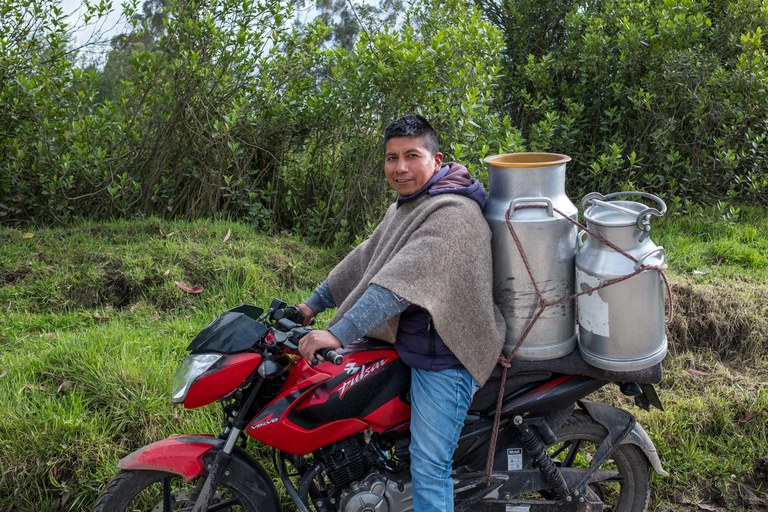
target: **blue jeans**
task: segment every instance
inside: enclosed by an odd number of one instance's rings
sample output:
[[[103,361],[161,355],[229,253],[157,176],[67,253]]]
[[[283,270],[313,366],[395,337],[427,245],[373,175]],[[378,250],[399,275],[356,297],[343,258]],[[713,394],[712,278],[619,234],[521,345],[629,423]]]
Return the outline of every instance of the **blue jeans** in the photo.
[[[453,512],[453,482],[451,478],[453,454],[456,448],[470,402],[479,386],[466,369],[451,369],[439,371],[431,371],[411,368],[411,403],[412,407],[410,427],[411,435],[410,447],[411,473],[413,484],[413,502],[415,512]]]

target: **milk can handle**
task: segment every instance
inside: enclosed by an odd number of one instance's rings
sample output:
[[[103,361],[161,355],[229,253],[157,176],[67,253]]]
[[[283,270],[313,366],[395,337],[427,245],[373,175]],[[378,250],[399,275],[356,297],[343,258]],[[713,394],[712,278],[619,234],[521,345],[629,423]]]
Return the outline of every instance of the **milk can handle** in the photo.
[[[667,206],[663,200],[657,196],[648,193],[636,191],[631,191],[629,192],[616,192],[605,195],[605,196],[597,192],[588,193],[582,200],[581,205],[581,210],[586,210],[588,202],[594,199],[605,200],[626,196],[641,197],[655,202],[660,206],[661,210],[653,208],[648,208],[640,212],[640,216],[653,215],[659,218],[667,213]]]
[[[587,235],[588,235],[586,230],[583,229],[578,233],[577,238],[577,246],[578,250],[582,250],[581,249],[586,243]]]
[[[549,198],[541,197],[520,197],[512,200],[509,207],[510,213],[510,217],[513,215],[516,208],[519,203],[546,203],[547,214],[551,217],[554,217],[553,205],[551,200]]]
[[[663,265],[664,259],[664,255],[665,255],[663,247],[658,247],[639,257],[635,265],[635,270],[639,270],[645,259],[656,253],[660,253],[661,262],[660,265]]]
[[[650,216],[661,217],[667,213],[667,206],[663,200],[657,196],[648,193],[636,191],[629,192],[617,192],[608,194],[604,196],[597,192],[593,192],[583,197],[581,204],[582,211],[586,210],[588,202],[594,200],[600,200],[600,206],[606,207],[627,213],[625,208],[602,201],[614,198],[627,196],[640,197],[656,202],[660,206],[660,210],[655,208],[647,208],[637,213],[637,218],[636,225],[643,233],[638,241],[643,241],[648,237],[650,230]]]

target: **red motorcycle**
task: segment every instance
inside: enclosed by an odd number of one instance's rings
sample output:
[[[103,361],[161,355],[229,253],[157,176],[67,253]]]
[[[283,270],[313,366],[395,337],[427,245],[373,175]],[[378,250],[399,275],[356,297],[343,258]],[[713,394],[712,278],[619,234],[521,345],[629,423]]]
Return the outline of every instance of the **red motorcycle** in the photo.
[[[218,401],[224,406],[223,431],[217,436],[196,434],[173,437],[150,444],[126,456],[118,464],[120,471],[99,495],[94,512],[137,511],[230,511],[267,512],[281,510],[281,496],[261,461],[270,451],[277,476],[294,508],[300,511],[412,511],[412,487],[409,469],[409,371],[390,344],[370,340],[320,354],[324,361],[311,364],[296,355],[298,340],[310,330],[301,326],[300,312],[276,299],[267,311],[245,304],[225,312],[198,334],[188,348],[191,352],[173,377],[173,401],[192,409]],[[497,374],[474,397],[454,457],[455,510],[542,511],[645,511],[650,493],[649,465],[666,476],[651,440],[629,412],[583,398],[610,382],[588,376],[536,371],[514,373],[506,383],[501,408],[497,408],[500,383]],[[660,404],[651,384],[621,383],[621,389],[640,403]],[[256,459],[245,448],[250,437],[272,450],[259,449]],[[492,472],[485,470],[490,446],[495,446]]]

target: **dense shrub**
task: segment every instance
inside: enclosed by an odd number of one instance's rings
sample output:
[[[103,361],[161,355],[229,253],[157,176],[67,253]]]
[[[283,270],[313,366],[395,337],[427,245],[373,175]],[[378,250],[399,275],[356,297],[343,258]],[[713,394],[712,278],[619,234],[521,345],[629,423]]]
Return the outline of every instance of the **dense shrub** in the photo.
[[[571,191],[581,193],[593,190],[641,189],[662,194],[679,202],[683,199],[712,203],[715,199],[768,202],[768,181],[766,155],[768,88],[766,49],[768,12],[759,0],[707,1],[621,0],[550,2],[478,2],[485,12],[504,31],[507,43],[509,80],[505,95],[506,107],[514,123],[521,128],[532,149],[569,153],[575,161],[570,172]]]
[[[280,226],[292,222],[299,231],[322,241],[342,241],[350,232],[358,233],[381,213],[386,201],[387,187],[382,175],[381,133],[388,122],[406,112],[421,112],[432,120],[441,136],[443,149],[449,159],[462,160],[477,175],[483,170],[482,159],[486,154],[522,148],[518,131],[494,113],[491,103],[501,69],[497,56],[502,48],[500,32],[483,20],[478,12],[459,0],[447,3],[423,2],[407,11],[400,28],[385,27],[361,33],[358,41],[350,51],[340,47],[322,51],[315,51],[328,29],[316,23],[305,33],[294,33],[282,52],[270,63],[270,74],[277,82],[263,89],[273,94],[265,103],[271,106],[273,119],[282,120],[290,138],[288,146],[284,137],[273,140],[281,145],[272,152],[284,151],[279,174],[272,177],[269,188],[274,193],[273,214],[280,216]]]
[[[319,243],[347,243],[367,232],[390,198],[381,173],[380,131],[391,119],[406,112],[421,112],[433,120],[441,134],[445,157],[465,163],[482,180],[484,155],[528,149],[571,154],[568,189],[573,198],[592,190],[604,192],[630,188],[659,193],[684,212],[684,202],[768,202],[765,140],[768,133],[765,34],[768,12],[758,0],[709,1],[617,0],[550,2],[476,0],[479,10],[462,0],[416,0],[392,22],[380,23],[376,9],[358,9],[355,24],[361,31],[335,47],[329,38],[334,29],[319,20],[294,26],[291,4],[274,0],[151,0],[139,12],[134,1],[126,4],[131,22],[125,33],[114,39],[104,66],[83,66],[70,40],[71,28],[57,1],[11,0],[0,9],[0,223],[65,222],[77,217],[178,216],[193,218],[226,215],[245,219],[266,231],[291,230]],[[107,7],[105,2],[87,8],[86,17],[101,17]]]
[[[480,12],[461,0],[443,3],[426,0],[413,4],[396,27],[379,27],[372,18],[351,49],[324,45],[330,29],[320,21],[292,31],[288,27],[292,12],[284,3],[268,0],[222,0],[194,2],[161,1],[162,16],[134,14],[131,32],[116,39],[104,69],[81,69],[62,57],[47,63],[34,61],[34,73],[4,89],[3,98],[21,98],[11,117],[25,120],[11,125],[0,150],[6,155],[1,173],[5,192],[0,197],[0,213],[5,222],[64,220],[76,216],[122,216],[140,214],[197,217],[225,214],[245,218],[267,229],[293,229],[319,242],[349,242],[380,214],[388,193],[381,175],[380,131],[395,115],[418,110],[431,118],[440,129],[448,156],[468,161],[478,173],[483,154],[519,148],[519,133],[492,112],[491,99],[499,77],[502,42],[499,31],[481,18]],[[56,43],[63,43],[68,29],[63,24]],[[20,53],[25,44],[23,37],[11,52]],[[49,31],[56,27],[49,20],[40,27]]]

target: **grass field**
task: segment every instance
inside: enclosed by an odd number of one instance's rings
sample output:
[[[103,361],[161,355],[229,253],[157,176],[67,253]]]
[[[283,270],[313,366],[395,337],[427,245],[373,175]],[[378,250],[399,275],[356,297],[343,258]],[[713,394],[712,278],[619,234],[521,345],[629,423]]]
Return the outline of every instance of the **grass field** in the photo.
[[[276,295],[291,303],[306,297],[342,254],[338,251],[310,247],[289,236],[263,236],[246,225],[227,221],[170,222],[152,219],[80,225],[53,229],[0,229],[0,511],[87,511],[123,455],[149,442],[177,433],[217,431],[219,417],[217,407],[188,412],[168,403],[169,381],[193,335],[224,309],[245,301],[263,306]],[[659,450],[669,478],[654,477],[654,510],[768,510],[768,283],[768,212],[745,207],[725,215],[715,207],[665,219],[653,227],[652,238],[666,249],[676,301],[674,321],[669,325],[670,353],[664,364],[665,375],[658,388],[666,410],[646,413],[630,405],[619,393],[605,392],[603,398],[628,407],[643,424]]]

